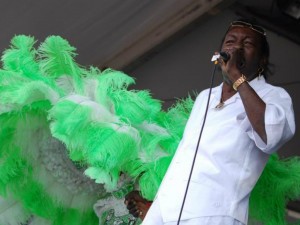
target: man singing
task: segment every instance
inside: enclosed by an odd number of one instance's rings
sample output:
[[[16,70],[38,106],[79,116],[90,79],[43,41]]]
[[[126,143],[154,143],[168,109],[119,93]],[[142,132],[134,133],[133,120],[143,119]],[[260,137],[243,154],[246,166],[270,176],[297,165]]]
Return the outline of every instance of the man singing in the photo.
[[[198,151],[180,223],[182,225],[240,225],[247,224],[249,197],[251,192],[263,170],[270,154],[277,150],[292,137],[295,131],[295,124],[291,98],[284,89],[266,83],[266,79],[268,68],[269,46],[266,37],[266,33],[263,28],[243,21],[235,21],[230,24],[223,41],[221,50],[227,57],[219,58],[219,64],[221,68],[223,77],[223,83],[212,89],[207,116]],[[209,90],[204,90],[199,95],[196,100],[181,141],[175,155],[163,180],[157,195],[144,220],[142,225],[173,225],[177,224],[180,211],[201,127],[203,122]]]

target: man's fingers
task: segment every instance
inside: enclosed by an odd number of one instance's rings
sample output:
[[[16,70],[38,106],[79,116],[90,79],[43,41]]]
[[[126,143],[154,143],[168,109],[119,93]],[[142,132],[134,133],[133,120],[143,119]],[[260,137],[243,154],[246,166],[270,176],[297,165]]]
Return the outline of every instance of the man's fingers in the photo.
[[[129,213],[135,217],[139,217],[140,211],[137,209],[135,208],[130,210],[129,209]]]
[[[135,201],[129,201],[127,205],[127,209],[130,210],[134,208],[137,208],[136,203]]]

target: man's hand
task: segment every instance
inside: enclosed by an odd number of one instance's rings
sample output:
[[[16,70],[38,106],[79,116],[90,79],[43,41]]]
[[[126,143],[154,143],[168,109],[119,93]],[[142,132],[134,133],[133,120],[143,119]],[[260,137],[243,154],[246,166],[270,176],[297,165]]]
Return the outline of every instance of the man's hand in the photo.
[[[125,196],[125,203],[130,214],[131,214],[135,217],[138,217],[143,220],[150,207],[152,202],[150,201],[148,201],[142,197],[138,191],[132,191]]]

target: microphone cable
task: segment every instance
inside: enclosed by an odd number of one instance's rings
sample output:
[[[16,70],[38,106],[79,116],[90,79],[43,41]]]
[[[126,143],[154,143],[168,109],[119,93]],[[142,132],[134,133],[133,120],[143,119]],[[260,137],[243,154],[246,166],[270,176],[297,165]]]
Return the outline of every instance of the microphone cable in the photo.
[[[179,216],[177,221],[177,225],[181,224],[180,223],[181,218],[183,210],[185,203],[188,190],[191,179],[192,173],[194,168],[195,162],[197,155],[199,146],[203,131],[207,116],[209,104],[211,96],[211,94],[214,82],[216,68],[218,63],[217,59],[215,62],[214,60],[214,65],[212,73],[211,80],[210,84],[208,97],[206,107],[204,116],[203,121],[199,135],[197,144],[194,155],[192,164],[187,183],[183,200],[180,211]]]

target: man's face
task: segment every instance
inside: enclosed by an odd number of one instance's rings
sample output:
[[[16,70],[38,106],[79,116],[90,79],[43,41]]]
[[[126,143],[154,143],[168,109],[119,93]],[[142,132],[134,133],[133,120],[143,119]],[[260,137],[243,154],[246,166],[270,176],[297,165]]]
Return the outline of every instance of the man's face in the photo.
[[[261,47],[262,47],[260,34],[250,28],[246,27],[231,27],[227,33],[225,37],[224,41],[222,45],[222,51],[228,52],[230,53],[237,50],[239,51],[239,58],[240,62],[236,62],[241,64],[240,69],[241,72],[246,75],[249,79],[253,79],[257,75],[257,71],[262,62],[262,58]]]

